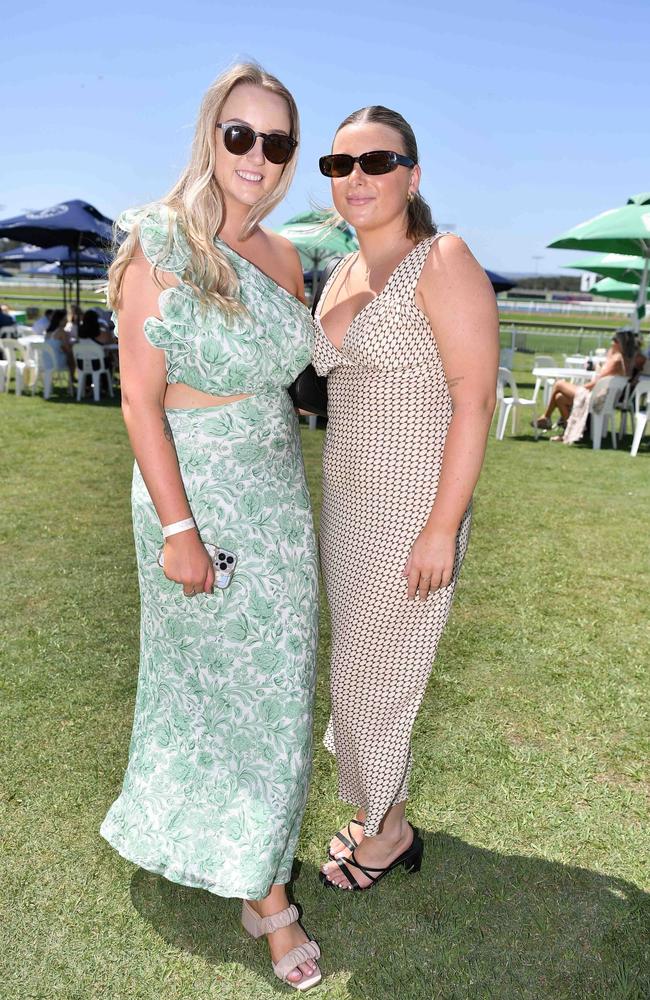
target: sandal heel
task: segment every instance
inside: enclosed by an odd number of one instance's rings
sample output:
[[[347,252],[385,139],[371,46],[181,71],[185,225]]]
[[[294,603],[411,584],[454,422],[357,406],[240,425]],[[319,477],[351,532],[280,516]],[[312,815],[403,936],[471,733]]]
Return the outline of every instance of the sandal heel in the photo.
[[[416,838],[411,849],[404,858],[402,863],[404,868],[407,873],[420,873],[423,856],[423,843],[420,838]]]
[[[242,905],[241,923],[244,928],[251,937],[257,939],[263,936],[264,932],[262,928],[262,921],[259,916],[244,899]]]

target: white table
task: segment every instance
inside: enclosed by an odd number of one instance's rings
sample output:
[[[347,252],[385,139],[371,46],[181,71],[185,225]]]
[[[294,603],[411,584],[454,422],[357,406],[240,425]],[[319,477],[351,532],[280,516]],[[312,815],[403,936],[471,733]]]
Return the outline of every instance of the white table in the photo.
[[[607,360],[606,355],[591,355],[587,356],[579,355],[567,356],[565,359],[565,366],[569,367],[582,368],[589,362],[596,368],[600,367]]]
[[[590,381],[594,376],[595,372],[584,369],[565,367],[548,367],[538,366],[533,368],[532,375],[543,384],[543,393],[544,407],[548,404],[553,385],[557,380],[562,379],[574,382],[583,383]]]

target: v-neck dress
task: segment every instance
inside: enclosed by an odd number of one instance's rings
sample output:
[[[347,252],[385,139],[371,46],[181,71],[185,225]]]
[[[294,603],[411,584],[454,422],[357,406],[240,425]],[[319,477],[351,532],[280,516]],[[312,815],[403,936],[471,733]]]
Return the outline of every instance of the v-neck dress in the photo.
[[[180,277],[180,285],[160,292],[159,316],[146,319],[143,331],[152,345],[164,351],[168,382],[181,382],[214,395],[252,394],[248,398],[214,407],[167,410],[186,494],[202,539],[234,551],[239,560],[229,589],[185,598],[181,586],[167,579],[156,561],[163,540],[160,522],[137,464],[133,473],[132,510],[141,599],[140,667],[128,765],[122,788],[100,831],[121,855],[138,865],[180,883],[225,896],[263,898],[273,883],[288,882],[308,791],[317,633],[317,553],[296,417],[286,388],[311,359],[314,326],[307,308],[247,260],[219,241],[240,282],[239,295],[248,312],[229,320],[218,307],[203,308],[191,286],[184,282],[190,251],[178,224],[162,204],[123,215],[117,223],[127,231],[137,224],[141,247],[149,262]]]
[[[430,594],[425,601],[407,599],[407,584],[402,572],[412,545],[425,524],[436,495],[452,404],[432,327],[416,303],[414,292],[435,236],[418,243],[393,272],[382,292],[361,310],[351,324],[339,349],[327,338],[316,311],[317,327],[313,364],[320,375],[328,375],[328,422],[324,453],[323,496],[320,533],[321,562],[332,618],[331,715],[324,743],[337,759],[340,798],[366,810],[365,835],[374,836],[388,807],[407,799],[411,761],[411,733],[448,615],[470,531],[471,509],[465,512],[457,536],[455,565],[451,585]],[[344,258],[323,290],[319,306],[323,304],[334,279],[349,258]]]

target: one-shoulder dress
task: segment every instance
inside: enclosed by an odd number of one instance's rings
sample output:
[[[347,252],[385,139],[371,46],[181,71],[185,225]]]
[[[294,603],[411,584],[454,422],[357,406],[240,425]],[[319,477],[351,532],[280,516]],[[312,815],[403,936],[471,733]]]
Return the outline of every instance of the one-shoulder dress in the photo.
[[[332,619],[331,714],[324,745],[337,757],[340,799],[366,809],[365,835],[375,835],[388,808],[407,799],[411,761],[411,733],[449,612],[470,529],[471,505],[465,513],[458,531],[453,579],[449,586],[429,594],[425,601],[407,599],[407,583],[402,574],[410,549],[428,518],[436,494],[447,432],[452,416],[451,399],[432,327],[415,301],[416,286],[435,236],[418,243],[393,272],[382,292],[355,317],[338,351],[328,339],[318,319],[313,364],[320,375],[328,375],[328,423],[325,443],[320,541],[321,563]],[[336,274],[349,258],[345,258],[332,274],[319,302],[323,303]]]
[[[228,896],[264,898],[273,884],[289,880],[308,789],[317,631],[317,556],[296,417],[286,388],[310,360],[314,329],[307,307],[221,241],[216,243],[235,269],[247,314],[229,321],[218,307],[203,308],[191,286],[183,281],[190,255],[181,230],[164,205],[126,212],[118,222],[127,231],[137,224],[142,251],[150,262],[180,277],[180,285],[161,291],[158,317],[146,319],[143,330],[150,343],[165,352],[168,382],[181,382],[217,396],[251,393],[249,398],[216,407],[167,410],[187,497],[202,538],[236,553],[239,562],[229,588],[186,599],[180,585],[166,579],[156,560],[163,541],[160,522],[137,465],[133,473],[132,508],[141,600],[140,666],[128,766],[121,791],[102,824],[101,833],[120,854],[136,864],[176,882]]]

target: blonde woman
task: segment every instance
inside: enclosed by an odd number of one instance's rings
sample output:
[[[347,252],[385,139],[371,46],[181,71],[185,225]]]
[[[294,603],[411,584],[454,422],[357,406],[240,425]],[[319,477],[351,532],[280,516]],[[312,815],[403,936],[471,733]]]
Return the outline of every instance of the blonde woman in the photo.
[[[322,868],[322,881],[337,889],[367,890],[400,865],[418,872],[422,858],[422,841],[405,816],[411,760],[410,734],[447,618],[469,535],[472,493],[479,475],[494,406],[498,355],[498,317],[491,284],[461,239],[437,233],[427,204],[419,192],[421,172],[414,132],[399,113],[378,105],[351,114],[336,131],[332,152],[320,159],[321,172],[332,179],[334,207],[357,232],[360,251],[343,259],[325,287],[319,305],[314,364],[320,375],[328,374],[328,427],[325,447],[321,549],[324,577],[332,613],[332,714],[325,742],[337,759],[340,797],[358,810],[330,844],[330,859]]]
[[[276,975],[302,991],[320,980],[318,945],[308,939],[286,894],[308,788],[317,623],[317,567],[310,508],[295,416],[286,388],[310,360],[313,326],[303,300],[302,270],[296,251],[259,223],[284,196],[293,177],[299,125],[294,99],[280,82],[253,64],[237,65],[214,82],[203,100],[189,165],[171,192],[158,203],[122,216],[118,224],[129,233],[109,273],[109,298],[117,313],[124,417],[135,456],[132,503],[141,596],[141,660],[130,754],[122,791],[103,823],[101,833],[125,858],[176,882],[243,899],[242,923],[256,937],[267,934]]]

